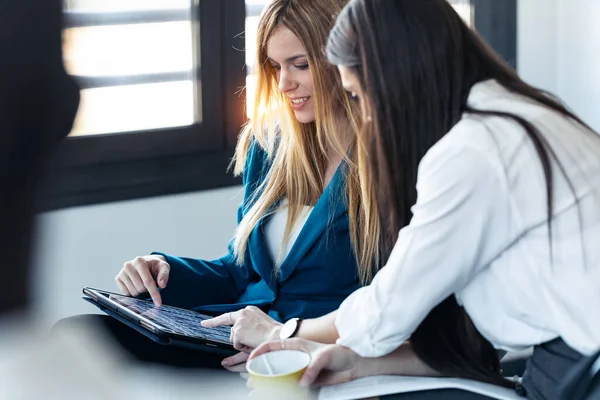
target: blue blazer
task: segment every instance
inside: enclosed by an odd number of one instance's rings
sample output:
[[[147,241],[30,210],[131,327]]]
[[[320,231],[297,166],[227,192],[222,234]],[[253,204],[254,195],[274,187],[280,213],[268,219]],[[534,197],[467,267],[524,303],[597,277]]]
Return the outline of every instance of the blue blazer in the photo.
[[[161,291],[163,303],[213,314],[229,312],[253,305],[261,308],[277,321],[285,321],[293,317],[310,318],[321,316],[337,309],[345,298],[360,286],[355,257],[351,243],[345,191],[345,167],[341,165],[315,206],[289,254],[282,264],[279,278],[274,275],[274,263],[266,245],[264,226],[269,219],[264,217],[250,234],[244,265],[236,265],[231,242],[227,254],[216,260],[210,261],[172,256],[161,253],[153,253],[164,255],[171,267],[168,287]],[[245,170],[243,174],[244,194],[243,202],[238,211],[238,224],[252,205],[253,195],[267,175],[270,165],[265,152],[254,142],[250,148]]]

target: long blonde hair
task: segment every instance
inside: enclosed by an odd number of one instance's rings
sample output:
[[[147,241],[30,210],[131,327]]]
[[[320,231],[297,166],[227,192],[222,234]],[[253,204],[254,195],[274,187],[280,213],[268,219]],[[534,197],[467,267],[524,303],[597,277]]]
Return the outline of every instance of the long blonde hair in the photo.
[[[274,211],[272,205],[287,196],[289,210],[284,235],[286,241],[289,237],[294,223],[305,205],[314,206],[323,193],[324,176],[327,166],[327,149],[334,149],[343,157],[347,165],[347,202],[349,214],[351,240],[355,250],[358,266],[358,274],[362,283],[369,283],[380,262],[379,236],[380,232],[374,193],[364,192],[361,197],[360,176],[355,158],[359,153],[355,134],[360,128],[359,107],[342,87],[341,80],[335,68],[327,62],[323,50],[336,17],[349,0],[273,0],[261,14],[257,35],[257,51],[255,71],[257,82],[253,114],[240,135],[234,159],[234,172],[237,176],[243,172],[250,144],[255,140],[266,152],[272,164],[267,176],[255,193],[256,198],[238,226],[234,242],[234,253],[240,265],[244,262],[249,236],[260,220]],[[298,37],[304,47],[313,81],[313,98],[315,102],[315,122],[305,124],[298,122],[286,98],[279,90],[274,71],[267,58],[267,44],[274,31],[281,27],[286,27]],[[347,152],[339,138],[340,120],[352,130],[352,142]]]

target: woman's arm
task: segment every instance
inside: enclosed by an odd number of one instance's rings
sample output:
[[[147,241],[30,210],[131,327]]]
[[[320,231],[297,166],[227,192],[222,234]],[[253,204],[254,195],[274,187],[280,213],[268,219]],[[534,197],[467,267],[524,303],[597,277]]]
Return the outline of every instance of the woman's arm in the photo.
[[[202,322],[202,326],[212,328],[223,325],[232,326],[232,343],[237,350],[248,353],[265,341],[279,340],[281,328],[283,324],[273,319],[257,307],[250,306],[238,311],[226,313],[211,319]],[[295,337],[327,344],[334,344],[338,337],[335,325],[336,311],[319,318],[303,320]]]
[[[440,374],[426,364],[417,356],[409,342],[406,342],[396,350],[386,356],[375,358],[360,357],[359,366],[359,376],[356,378],[379,375],[397,375],[420,376],[440,376]]]
[[[250,360],[262,354],[283,349],[305,351],[311,355],[311,362],[301,380],[301,384],[307,386],[324,386],[342,383],[369,376],[384,375],[429,376],[441,376],[438,372],[432,369],[419,359],[408,342],[403,344],[397,349],[388,355],[377,358],[371,358],[361,357],[349,349],[338,345],[328,345],[296,338],[284,341],[274,341],[265,343],[260,346],[250,355]]]
[[[236,303],[250,281],[255,278],[256,273],[250,265],[239,265],[233,251],[233,239],[229,244],[227,253],[222,257],[213,261],[184,257],[178,257],[158,252],[151,254],[164,257],[170,268],[170,273],[167,287],[163,287],[160,294],[163,298],[163,302],[182,308],[191,308],[208,304],[217,304]],[[263,170],[267,161],[266,154],[256,142],[252,142],[249,148],[242,177],[244,192],[243,200],[237,211],[237,223],[239,224],[250,207],[256,188],[264,178]]]
[[[337,310],[318,318],[303,320],[297,333],[296,337],[316,342],[327,344],[335,344],[339,336],[335,324],[337,314]]]
[[[431,310],[450,295],[459,292],[514,239],[509,222],[513,216],[503,171],[484,151],[459,143],[444,142],[431,150],[420,163],[417,187],[418,194],[417,203],[412,208],[413,216],[409,225],[403,228],[385,266],[379,271],[370,285],[359,289],[349,296],[340,306],[335,324],[340,337],[337,343],[350,348],[362,356],[376,357],[388,354],[396,349],[408,339]]]
[[[170,266],[170,273],[167,287],[161,290],[161,295],[164,303],[181,308],[191,308],[208,304],[223,304],[236,302],[255,272],[244,266],[238,266],[230,246],[228,253],[219,259],[209,261],[200,259],[173,256],[162,253],[152,253],[164,257]]]

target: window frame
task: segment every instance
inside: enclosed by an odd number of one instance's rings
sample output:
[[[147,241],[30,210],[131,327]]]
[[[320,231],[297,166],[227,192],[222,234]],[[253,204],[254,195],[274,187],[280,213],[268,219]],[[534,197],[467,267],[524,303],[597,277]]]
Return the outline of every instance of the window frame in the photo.
[[[190,126],[142,131],[69,137],[65,139],[53,160],[48,188],[50,200],[44,210],[48,210],[213,189],[242,184],[240,180],[227,171],[239,132],[245,120],[245,102],[240,89],[245,87],[247,68],[245,63],[244,36],[246,12],[250,16],[259,15],[262,7],[246,5],[244,0],[189,0],[193,2],[192,18],[199,23],[199,35],[195,39],[195,55],[200,61],[194,71],[202,87],[202,122]],[[517,12],[516,0],[471,0],[474,10],[474,26],[486,41],[491,44],[512,67],[516,68]],[[167,73],[122,77],[76,78],[82,87],[111,86],[136,83],[164,82],[181,79],[182,73]],[[181,19],[181,14],[177,12],[149,11],[145,12],[103,14],[105,24],[163,22]],[[84,13],[65,13],[65,27],[100,25],[91,15]]]
[[[48,189],[51,195],[47,210],[211,189],[240,184],[240,180],[227,172],[237,137],[245,118],[244,101],[238,90],[245,86],[246,73],[243,35],[246,13],[244,0],[191,0],[194,29],[194,56],[198,65],[193,72],[197,78],[196,84],[201,86],[202,121],[189,126],[139,131],[73,136],[65,139],[52,160],[52,173]],[[170,11],[155,11],[103,13],[101,21],[93,13],[79,12],[65,12],[63,27],[75,27],[188,20],[190,12]],[[190,77],[188,72],[112,77],[73,77],[82,88],[115,86],[139,83],[166,82]]]

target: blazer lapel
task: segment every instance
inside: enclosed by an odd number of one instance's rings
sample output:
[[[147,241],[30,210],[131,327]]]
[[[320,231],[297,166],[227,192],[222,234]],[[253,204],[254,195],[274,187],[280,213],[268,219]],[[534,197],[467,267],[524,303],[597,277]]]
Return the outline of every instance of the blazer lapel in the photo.
[[[346,182],[346,168],[343,162],[338,168],[332,179],[315,205],[290,252],[283,262],[280,269],[280,280],[284,281],[290,276],[306,254],[310,252],[313,247],[325,232],[328,226],[336,220],[347,211],[346,196],[345,190]]]

